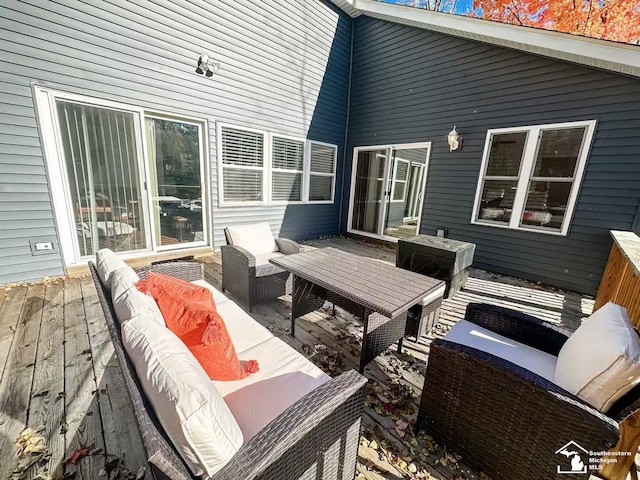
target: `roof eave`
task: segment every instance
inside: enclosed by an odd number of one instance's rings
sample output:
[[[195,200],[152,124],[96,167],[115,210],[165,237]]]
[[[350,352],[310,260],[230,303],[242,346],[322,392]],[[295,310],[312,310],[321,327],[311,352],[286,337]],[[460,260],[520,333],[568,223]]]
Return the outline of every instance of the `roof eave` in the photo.
[[[463,16],[430,11],[413,7],[409,7],[372,0],[331,0],[353,17],[358,16],[353,13],[354,9],[360,14],[392,22],[429,30],[535,54],[634,76],[640,77],[640,47],[546,30],[518,26]],[[347,4],[351,12],[346,10],[341,4]]]

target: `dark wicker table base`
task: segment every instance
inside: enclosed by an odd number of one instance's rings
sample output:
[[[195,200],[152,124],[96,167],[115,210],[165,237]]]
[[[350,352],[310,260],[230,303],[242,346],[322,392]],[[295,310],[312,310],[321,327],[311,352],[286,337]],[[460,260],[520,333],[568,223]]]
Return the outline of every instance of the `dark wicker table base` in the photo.
[[[295,275],[293,281],[291,327],[291,335],[295,337],[295,322],[297,318],[321,308],[326,300],[334,305],[340,307],[363,320],[364,324],[363,340],[360,357],[359,372],[362,373],[367,364],[394,343],[398,341],[398,351],[402,350],[402,342],[405,332],[407,320],[407,315],[406,311],[393,318],[386,317],[338,294]]]

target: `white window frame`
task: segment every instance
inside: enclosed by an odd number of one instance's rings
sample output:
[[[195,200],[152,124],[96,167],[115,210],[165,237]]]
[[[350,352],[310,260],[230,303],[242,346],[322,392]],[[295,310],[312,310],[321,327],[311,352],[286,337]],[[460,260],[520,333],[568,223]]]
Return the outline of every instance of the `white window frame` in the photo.
[[[582,121],[548,124],[492,129],[487,130],[486,139],[471,219],[472,224],[488,226],[506,229],[527,231],[559,236],[567,236],[571,223],[596,127],[597,120]],[[530,182],[538,180],[554,182],[554,178],[548,177],[541,178],[532,176],[538,151],[540,138],[543,131],[579,128],[586,128],[578,157],[565,213],[560,230],[542,226],[520,225],[524,213]],[[478,219],[479,210],[489,157],[492,137],[497,134],[516,133],[527,132],[523,154],[519,170],[515,198],[509,223]],[[501,177],[491,176],[489,180],[500,180]],[[567,181],[567,177],[556,179]]]
[[[312,140],[308,140],[303,138],[271,132],[242,125],[220,122],[216,122],[216,140],[218,203],[218,207],[273,206],[311,204],[335,204],[337,162],[338,158],[338,146],[334,144]],[[235,166],[228,166],[228,168],[242,170],[241,169],[263,171],[262,201],[253,201],[241,202],[224,200],[224,194],[222,144],[222,131],[224,127],[263,135],[263,167]],[[273,168],[272,155],[272,140],[275,137],[297,141],[304,142],[303,171],[277,168]],[[302,173],[301,196],[301,201],[292,201],[272,200],[272,172],[293,173]],[[333,173],[311,172],[311,163],[310,156],[312,143],[334,148]],[[332,177],[331,200],[314,201],[309,199],[310,175]]]
[[[123,259],[150,257],[169,250],[186,250],[211,245],[210,200],[209,175],[210,171],[208,135],[204,134],[209,128],[207,119],[181,115],[108,100],[102,98],[70,93],[38,85],[32,85],[38,126],[43,145],[43,151],[52,201],[56,228],[60,241],[60,250],[64,266],[86,265],[91,257],[81,256],[75,226],[74,207],[71,203],[68,176],[63,149],[60,143],[60,125],[55,102],[57,98],[72,102],[102,108],[130,112],[137,116],[134,123],[138,154],[139,184],[141,195],[146,196],[146,201],[142,202],[145,229],[148,233],[146,239],[146,249],[117,253]],[[171,246],[158,246],[151,216],[152,201],[147,187],[150,183],[150,173],[145,132],[145,117],[156,117],[170,120],[191,122],[201,124],[202,155],[201,170],[201,179],[203,191],[203,203],[206,202],[206,213],[203,223],[204,240]]]
[[[385,235],[383,226],[385,222],[386,208],[380,209],[380,216],[378,224],[379,228],[378,233],[372,233],[359,230],[352,228],[354,208],[354,199],[355,195],[358,157],[359,153],[363,151],[370,151],[385,150],[384,154],[385,162],[389,162],[392,155],[393,150],[415,149],[426,148],[426,157],[424,165],[422,189],[422,193],[425,194],[431,155],[432,142],[419,142],[415,143],[377,145],[373,145],[354,147],[351,166],[351,171],[349,195],[349,205],[347,221],[347,232],[372,238],[381,239],[391,242],[397,243],[400,238]],[[383,185],[385,191],[391,181],[391,168],[387,167],[384,172]],[[417,231],[420,231],[421,222],[424,205],[424,195],[420,201],[417,226]],[[381,203],[382,199],[377,201]]]
[[[203,193],[202,199],[203,205],[203,228],[204,240],[182,244],[170,245],[158,245],[158,239],[156,235],[155,228],[151,228],[152,232],[153,250],[159,252],[184,248],[205,246],[209,244],[209,233],[211,230],[209,225],[212,207],[210,200],[209,177],[210,179],[208,134],[209,129],[207,120],[195,117],[179,115],[171,113],[164,113],[160,111],[143,109],[142,123],[146,129],[146,118],[183,123],[193,125],[198,128],[198,136],[202,143],[201,148],[202,161],[200,167],[200,180]],[[147,186],[151,186],[150,177],[151,173],[149,163],[147,136],[143,133],[143,160],[145,167],[145,182]],[[149,212],[153,212],[155,207],[153,199],[149,193],[149,187],[145,190],[147,193],[147,206]]]
[[[307,141],[303,138],[273,133],[269,133],[269,149],[268,153],[270,170],[269,168],[269,183],[269,202],[273,205],[280,205],[301,204],[305,203],[305,173],[307,145]],[[302,143],[303,156],[302,163],[302,170],[296,170],[277,168],[273,167],[273,138],[279,138],[296,141]],[[301,173],[301,193],[300,200],[292,201],[278,200],[274,200],[272,191],[273,181],[273,172],[296,174]]]
[[[305,165],[304,186],[303,191],[305,192],[304,201],[305,204],[332,204],[335,202],[336,180],[338,153],[338,146],[334,144],[312,140],[307,140],[307,143],[305,153]],[[311,172],[311,147],[313,144],[331,147],[334,149],[333,169],[333,173],[317,172]],[[331,200],[309,200],[310,184],[310,179],[311,175],[316,176],[332,177],[331,190]]]
[[[410,173],[409,171],[411,167],[411,162],[400,158],[395,158],[393,173],[392,178],[392,186],[391,191],[390,202],[395,203],[400,203],[406,201],[407,191],[407,186]],[[403,162],[407,164],[407,178],[404,180],[400,180],[397,178],[398,166],[399,162]],[[405,188],[402,199],[395,199],[395,191],[397,183],[403,183],[405,186]]]
[[[218,202],[219,206],[263,206],[269,204],[270,190],[269,160],[270,140],[269,133],[266,131],[240,125],[217,122],[216,129],[216,141],[218,184]],[[243,170],[262,171],[262,200],[242,202],[234,201],[226,201],[224,197],[223,168],[222,131],[224,127],[255,133],[263,135],[263,167],[239,166],[231,165],[227,168],[238,170]]]

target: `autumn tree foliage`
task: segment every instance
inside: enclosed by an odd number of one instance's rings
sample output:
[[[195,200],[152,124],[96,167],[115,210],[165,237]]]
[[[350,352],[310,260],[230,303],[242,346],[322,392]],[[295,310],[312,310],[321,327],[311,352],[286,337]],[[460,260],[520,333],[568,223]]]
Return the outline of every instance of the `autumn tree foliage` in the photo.
[[[519,25],[542,28],[603,39],[636,44],[640,44],[640,0],[473,0],[473,10],[471,14],[487,19]]]

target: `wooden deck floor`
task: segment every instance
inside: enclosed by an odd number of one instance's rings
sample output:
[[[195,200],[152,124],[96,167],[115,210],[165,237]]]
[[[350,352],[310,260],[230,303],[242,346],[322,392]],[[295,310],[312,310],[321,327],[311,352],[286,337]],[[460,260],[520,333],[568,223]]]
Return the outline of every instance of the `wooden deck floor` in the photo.
[[[8,478],[17,464],[15,440],[26,426],[40,431],[46,446],[41,464],[24,471],[18,478],[34,479],[38,471],[46,472],[54,479],[65,474],[78,479],[100,479],[100,469],[120,468],[120,478],[149,478],[138,433],[95,290],[89,277],[77,279],[56,279],[41,283],[0,289],[0,479]],[[409,478],[416,471],[431,474],[420,478],[453,479],[478,479],[480,474],[467,468],[454,452],[445,452],[428,435],[412,436],[410,423],[415,419],[431,337],[427,336],[416,343],[407,341],[404,353],[398,355],[392,347],[368,366],[365,373],[370,382],[365,409],[359,478]],[[320,310],[304,317],[297,325],[296,338],[289,336],[290,300],[285,297],[257,306],[251,316],[332,375],[357,366],[362,326],[358,320],[340,310],[333,318],[330,309]],[[505,305],[531,313],[551,322],[574,328],[592,309],[593,301],[573,293],[550,290],[515,279],[474,271],[465,288],[455,299],[444,302],[438,336],[464,315],[466,304],[476,301]],[[395,259],[394,249],[341,238],[331,238],[306,242],[315,247],[330,246],[391,262]],[[204,259],[207,278],[215,286],[220,286],[221,272],[219,256]],[[74,453],[82,454],[76,463],[66,460]]]

